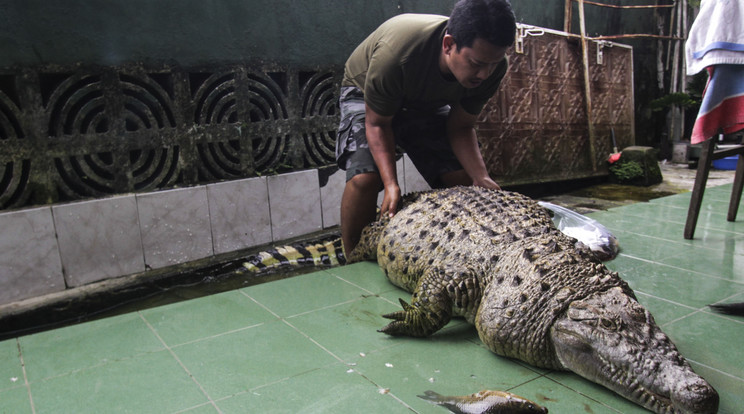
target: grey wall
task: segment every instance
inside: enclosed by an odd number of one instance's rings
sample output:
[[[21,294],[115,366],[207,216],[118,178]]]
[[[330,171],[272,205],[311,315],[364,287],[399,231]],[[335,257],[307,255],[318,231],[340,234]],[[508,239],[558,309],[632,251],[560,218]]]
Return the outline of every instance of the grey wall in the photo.
[[[106,65],[117,65],[135,62],[153,63],[162,62],[195,65],[262,60],[280,64],[309,66],[342,63],[357,44],[378,24],[391,16],[404,12],[448,14],[455,0],[177,0],[0,0],[0,66],[57,64],[64,65],[75,63]],[[586,6],[588,34],[651,32],[655,30],[652,11],[644,10],[615,10]],[[513,6],[519,22],[559,30],[563,29],[564,2],[560,0],[514,0]],[[574,4],[573,32],[578,33],[578,10]],[[635,43],[636,49],[655,45],[653,41]],[[628,0],[604,0],[616,4],[633,4]]]
[[[454,0],[313,0],[70,0],[1,0],[0,5],[0,66],[79,63],[109,65],[137,62],[176,62],[187,66],[261,59],[282,64],[321,65],[344,61],[351,50],[378,24],[391,16],[404,12],[449,14]],[[513,6],[520,22],[555,29],[563,28],[563,2],[558,0],[515,0]]]
[[[260,59],[277,63],[311,65],[341,62],[362,38],[381,21],[402,11],[449,13],[450,1],[399,1],[382,0],[360,1],[336,0],[315,1],[301,0],[125,0],[2,0],[0,8],[0,66],[17,65],[88,63],[106,65],[117,65],[133,62],[175,62],[188,66]]]

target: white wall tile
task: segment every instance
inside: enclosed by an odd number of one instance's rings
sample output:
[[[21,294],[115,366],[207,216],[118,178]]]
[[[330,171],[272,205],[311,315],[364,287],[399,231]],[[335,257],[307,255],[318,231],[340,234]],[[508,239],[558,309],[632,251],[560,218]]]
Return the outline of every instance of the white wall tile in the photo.
[[[145,271],[142,242],[140,234],[135,195],[124,196],[59,205],[52,208],[59,242],[59,246],[67,285],[73,287],[101,280],[139,272]]]
[[[405,185],[404,194],[413,192],[430,190],[431,188],[423,177],[418,171],[413,163],[408,156],[404,153],[403,162],[403,173]]]
[[[214,242],[214,249],[216,254],[229,252],[267,243],[272,241],[267,182],[266,178],[260,177],[207,185],[211,225]]]
[[[346,179],[346,172],[340,169],[328,177],[326,182],[321,184],[320,188],[323,226],[326,229],[340,224],[340,208],[341,200],[345,185]]]
[[[65,286],[51,211],[50,207],[43,207],[14,212],[0,213],[0,283],[0,304],[13,302],[24,299],[64,290]]]
[[[137,195],[138,210],[146,265],[152,268],[159,268],[202,258],[213,255],[213,246],[209,218],[209,211],[206,187],[194,187]]]
[[[320,205],[320,195],[318,175],[316,169],[267,177],[268,184],[272,232],[274,241],[283,240],[317,231],[322,229],[322,217]]]
[[[318,170],[309,170],[275,176],[263,177],[136,195],[123,196],[0,214],[0,303],[7,303],[97,281],[133,274],[148,268],[159,268],[258,245],[301,236],[339,224],[340,202],[345,182],[345,172],[337,171],[321,181]],[[405,158],[396,163],[400,175],[405,174]],[[401,185],[406,186],[406,178],[402,178]]]

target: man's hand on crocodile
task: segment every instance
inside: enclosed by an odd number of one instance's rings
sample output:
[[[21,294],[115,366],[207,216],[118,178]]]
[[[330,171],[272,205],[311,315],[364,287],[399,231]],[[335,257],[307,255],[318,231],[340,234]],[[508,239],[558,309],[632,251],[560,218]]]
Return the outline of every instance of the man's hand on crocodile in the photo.
[[[401,200],[401,192],[400,188],[397,184],[385,187],[383,199],[380,208],[380,219],[386,215],[393,217],[397,211],[399,204]]]
[[[473,180],[473,185],[476,186],[491,189],[500,190],[501,188],[498,183],[497,183],[491,178],[487,176],[482,179],[477,180]]]

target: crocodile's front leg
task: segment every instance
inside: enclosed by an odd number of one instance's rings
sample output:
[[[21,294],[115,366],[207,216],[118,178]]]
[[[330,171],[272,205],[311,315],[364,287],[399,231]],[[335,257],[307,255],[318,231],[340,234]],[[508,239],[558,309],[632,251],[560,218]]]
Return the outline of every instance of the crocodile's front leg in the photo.
[[[412,297],[412,301],[410,305],[401,299],[399,300],[404,310],[384,315],[382,317],[395,320],[378,331],[395,336],[406,336],[423,337],[431,335],[446,325],[451,319],[454,309],[471,322],[480,302],[482,288],[473,272],[468,270],[459,272],[440,268],[434,268],[426,271],[421,277]]]

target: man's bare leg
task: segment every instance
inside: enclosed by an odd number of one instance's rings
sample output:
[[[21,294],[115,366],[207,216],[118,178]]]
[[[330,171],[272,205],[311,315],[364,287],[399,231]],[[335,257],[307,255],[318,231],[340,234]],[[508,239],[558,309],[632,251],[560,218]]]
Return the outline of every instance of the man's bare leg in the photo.
[[[375,220],[378,194],[382,186],[381,179],[377,173],[363,173],[355,176],[346,183],[341,202],[341,233],[345,256],[348,257],[348,255],[359,242],[362,230],[365,226]]]

